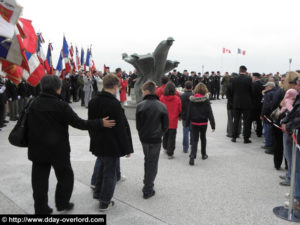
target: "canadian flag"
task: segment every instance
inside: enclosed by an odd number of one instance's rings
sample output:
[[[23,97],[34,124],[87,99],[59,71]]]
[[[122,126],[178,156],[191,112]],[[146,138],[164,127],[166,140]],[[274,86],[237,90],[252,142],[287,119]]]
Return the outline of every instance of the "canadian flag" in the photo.
[[[223,47],[223,52],[222,50],[223,54],[227,53],[231,54],[231,50],[224,48]]]

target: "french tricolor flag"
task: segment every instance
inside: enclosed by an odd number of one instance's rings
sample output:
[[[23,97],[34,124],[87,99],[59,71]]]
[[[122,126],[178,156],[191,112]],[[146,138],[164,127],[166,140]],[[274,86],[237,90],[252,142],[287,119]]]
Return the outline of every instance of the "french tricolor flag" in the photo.
[[[222,52],[223,54],[227,53],[231,54],[231,50],[227,49],[228,48],[223,48]]]
[[[79,54],[77,46],[76,47],[76,62],[77,70],[80,70],[81,64],[80,63]]]
[[[50,70],[50,74],[54,74],[54,70],[52,60],[52,54],[53,48],[51,43],[49,43],[47,53],[47,61],[49,64]]]
[[[69,58],[69,49],[68,44],[64,35],[63,42],[62,55],[64,63],[65,63],[65,69],[66,74],[69,73],[71,68]]]
[[[49,75],[51,71],[50,72],[50,67],[46,57],[43,51],[42,44],[43,43],[45,42],[43,37],[41,33],[37,33],[38,40],[37,51],[38,57],[40,58],[41,62],[44,66],[46,71]]]

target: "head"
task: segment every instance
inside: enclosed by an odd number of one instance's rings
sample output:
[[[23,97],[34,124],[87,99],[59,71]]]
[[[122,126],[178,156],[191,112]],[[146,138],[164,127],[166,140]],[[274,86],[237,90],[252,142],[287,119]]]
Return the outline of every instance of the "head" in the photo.
[[[193,83],[190,81],[186,81],[184,86],[186,90],[190,90],[189,91],[193,89]]]
[[[183,74],[186,75],[188,75],[188,71],[186,70],[184,70]]]
[[[120,77],[122,75],[122,71],[121,68],[118,68],[115,70],[116,76]]]
[[[62,82],[59,77],[58,77],[54,75],[44,75],[40,82],[41,86],[42,92],[52,94],[60,94],[61,92]]]
[[[164,96],[175,95],[176,93],[176,88],[173,82],[169,81],[166,85],[164,89]]]
[[[225,76],[229,76],[229,73],[227,72],[225,72]]]
[[[164,85],[168,83],[169,82],[169,78],[167,76],[163,76],[161,79],[162,86],[163,85]]]
[[[255,81],[260,80],[261,75],[258,73],[253,73],[252,76],[252,80]]]
[[[217,75],[220,75],[220,71],[217,71]]]
[[[174,69],[172,73],[175,75],[177,75],[177,70]]]
[[[147,81],[147,83],[146,81],[142,87],[142,90],[143,96],[150,95],[155,95],[156,90],[156,86],[155,82],[151,81]]]
[[[299,74],[297,72],[293,71],[289,71],[286,75],[283,85],[283,89],[286,91],[292,88],[295,88],[297,84],[293,83],[292,81],[296,79],[298,76],[299,78]]]
[[[246,66],[242,65],[241,67],[240,65],[239,72],[239,73],[243,74],[247,73],[247,69]]]
[[[266,91],[270,90],[274,88],[275,88],[276,84],[275,86],[275,82],[272,82],[271,81],[267,82],[264,86]]]
[[[114,75],[110,74],[111,75],[106,75],[103,79],[103,90],[112,94],[113,94],[115,97],[119,88],[120,82],[118,77]]]
[[[201,82],[197,84],[194,90],[194,93],[197,94],[206,95],[208,92],[208,90],[205,84]]]

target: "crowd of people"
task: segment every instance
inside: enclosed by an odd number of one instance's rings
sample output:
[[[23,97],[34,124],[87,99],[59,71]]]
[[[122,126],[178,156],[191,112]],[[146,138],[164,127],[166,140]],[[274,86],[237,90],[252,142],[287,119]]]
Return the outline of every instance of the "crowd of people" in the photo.
[[[274,154],[274,167],[279,170],[284,160],[287,171],[279,185],[290,186],[293,138],[292,131],[299,128],[300,120],[300,81],[298,72],[288,72],[282,75],[278,74],[270,74],[248,73],[246,66],[241,66],[238,73],[225,73],[222,77],[219,71],[202,74],[185,70],[181,73],[175,70],[162,78],[160,88],[152,81],[148,81],[142,86],[143,100],[137,105],[136,116],[136,126],[145,156],[143,197],[147,199],[155,195],[154,183],[158,170],[159,154],[162,146],[170,160],[174,158],[178,121],[182,121],[183,132],[182,151],[189,154],[189,165],[194,166],[197,155],[199,139],[201,143],[201,155],[203,160],[208,159],[206,134],[209,122],[213,132],[216,128],[214,114],[211,105],[213,100],[227,98],[227,114],[228,118],[226,134],[235,144],[242,133],[245,145],[251,143],[251,132],[252,128],[258,137],[264,136],[265,143],[262,147],[266,154]],[[32,169],[32,183],[35,213],[40,214],[49,214],[53,211],[48,205],[48,180],[51,167],[53,167],[58,181],[55,198],[57,211],[70,210],[75,206],[70,201],[73,188],[74,178],[70,160],[70,147],[68,133],[68,125],[80,129],[89,131],[90,139],[90,150],[97,158],[91,180],[91,187],[94,191],[92,196],[100,201],[100,211],[106,211],[114,205],[112,199],[116,182],[122,179],[120,165],[120,157],[129,157],[134,151],[130,128],[123,107],[138,77],[135,72],[126,73],[118,67],[114,73],[81,71],[73,74],[68,74],[62,79],[52,75],[45,75],[38,86],[33,88],[24,81],[17,85],[4,78],[0,78],[0,126],[5,127],[7,110],[11,121],[17,120],[24,107],[29,101],[33,101],[29,112],[28,127],[29,159],[33,162]],[[84,120],[78,117],[68,103],[81,101],[81,106],[88,109],[88,120]],[[300,159],[298,156],[296,174],[295,209],[300,209]]]

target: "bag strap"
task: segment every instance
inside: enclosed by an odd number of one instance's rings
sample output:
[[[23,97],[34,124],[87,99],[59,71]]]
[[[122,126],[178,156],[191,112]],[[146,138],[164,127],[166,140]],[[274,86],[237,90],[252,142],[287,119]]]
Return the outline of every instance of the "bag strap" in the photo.
[[[28,113],[30,109],[30,108],[33,103],[38,97],[31,99],[28,103],[25,108],[25,113]]]

